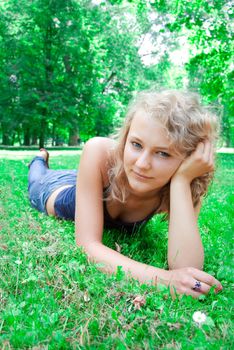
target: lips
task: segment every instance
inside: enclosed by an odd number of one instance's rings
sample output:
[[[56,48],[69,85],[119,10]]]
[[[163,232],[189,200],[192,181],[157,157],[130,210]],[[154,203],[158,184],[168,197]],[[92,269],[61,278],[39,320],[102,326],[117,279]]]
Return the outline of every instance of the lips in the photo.
[[[152,179],[152,177],[149,177],[139,173],[133,170],[133,172],[138,178],[146,180]]]

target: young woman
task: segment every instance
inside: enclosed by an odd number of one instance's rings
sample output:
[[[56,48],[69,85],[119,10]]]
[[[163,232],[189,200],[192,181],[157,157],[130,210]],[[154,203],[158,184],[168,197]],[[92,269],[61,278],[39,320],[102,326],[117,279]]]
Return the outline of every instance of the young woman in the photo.
[[[168,90],[161,92],[141,92],[130,106],[123,126],[117,139],[95,137],[86,143],[81,158],[77,179],[75,171],[57,171],[48,169],[48,152],[42,149],[37,157],[31,162],[29,176],[29,195],[32,206],[47,214],[66,219],[75,219],[76,243],[82,247],[92,261],[103,263],[101,270],[110,273],[115,273],[118,266],[122,266],[124,271],[142,283],[160,283],[169,286],[178,293],[198,297],[202,294],[207,294],[213,285],[216,291],[223,289],[220,282],[212,276],[202,271],[204,259],[203,247],[197,225],[197,220],[201,207],[202,197],[206,192],[214,170],[214,143],[217,125],[215,116],[202,107],[194,94]],[[138,262],[115,251],[102,244],[103,227],[125,228],[128,232],[134,230],[158,213],[165,213],[169,221],[168,244],[168,262],[169,270],[165,270]]]

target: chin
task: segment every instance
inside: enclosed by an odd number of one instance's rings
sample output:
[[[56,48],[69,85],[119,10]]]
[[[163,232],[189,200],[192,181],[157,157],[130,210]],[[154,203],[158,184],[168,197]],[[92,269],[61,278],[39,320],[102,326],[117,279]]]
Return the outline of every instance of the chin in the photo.
[[[153,191],[156,189],[155,187],[153,188],[146,183],[142,181],[130,180],[128,182],[131,190],[137,193],[142,194]]]

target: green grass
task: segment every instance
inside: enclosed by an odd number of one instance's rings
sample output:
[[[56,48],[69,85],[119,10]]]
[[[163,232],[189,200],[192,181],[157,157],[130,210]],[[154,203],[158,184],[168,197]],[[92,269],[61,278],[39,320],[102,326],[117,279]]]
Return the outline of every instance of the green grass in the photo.
[[[233,207],[234,155],[219,155],[217,175],[208,195],[205,199],[199,222],[200,229],[205,248],[205,271],[217,275],[224,287],[223,292],[217,295],[212,292],[201,300],[184,297],[172,300],[167,289],[157,290],[154,286],[142,285],[132,279],[126,278],[120,269],[116,275],[106,275],[99,271],[95,265],[88,262],[83,252],[74,243],[74,224],[47,217],[30,207],[27,197],[27,164],[31,157],[27,153],[22,157],[0,159],[1,178],[0,189],[0,316],[0,349],[178,349],[233,349],[233,324],[232,320],[233,292],[233,248],[232,233]],[[160,217],[154,217],[144,230],[133,235],[126,235],[107,230],[104,234],[104,243],[116,250],[115,241],[121,248],[121,252],[134,259],[161,267],[166,267],[166,246],[167,224],[160,221]],[[76,168],[78,156],[67,155],[65,151],[61,157],[51,155],[51,168]],[[209,323],[199,326],[191,319],[194,311],[203,311],[209,318]],[[134,307],[133,299],[139,295],[145,298],[145,303],[139,310]]]

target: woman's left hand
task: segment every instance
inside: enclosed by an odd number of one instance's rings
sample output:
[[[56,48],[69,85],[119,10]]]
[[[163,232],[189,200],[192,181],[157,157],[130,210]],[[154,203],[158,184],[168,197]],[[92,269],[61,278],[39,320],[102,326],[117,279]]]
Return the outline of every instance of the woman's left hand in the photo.
[[[209,140],[203,141],[205,142],[200,142],[193,153],[183,161],[177,170],[172,179],[179,178],[186,179],[190,184],[193,179],[203,175],[214,170],[214,153],[213,146]]]

